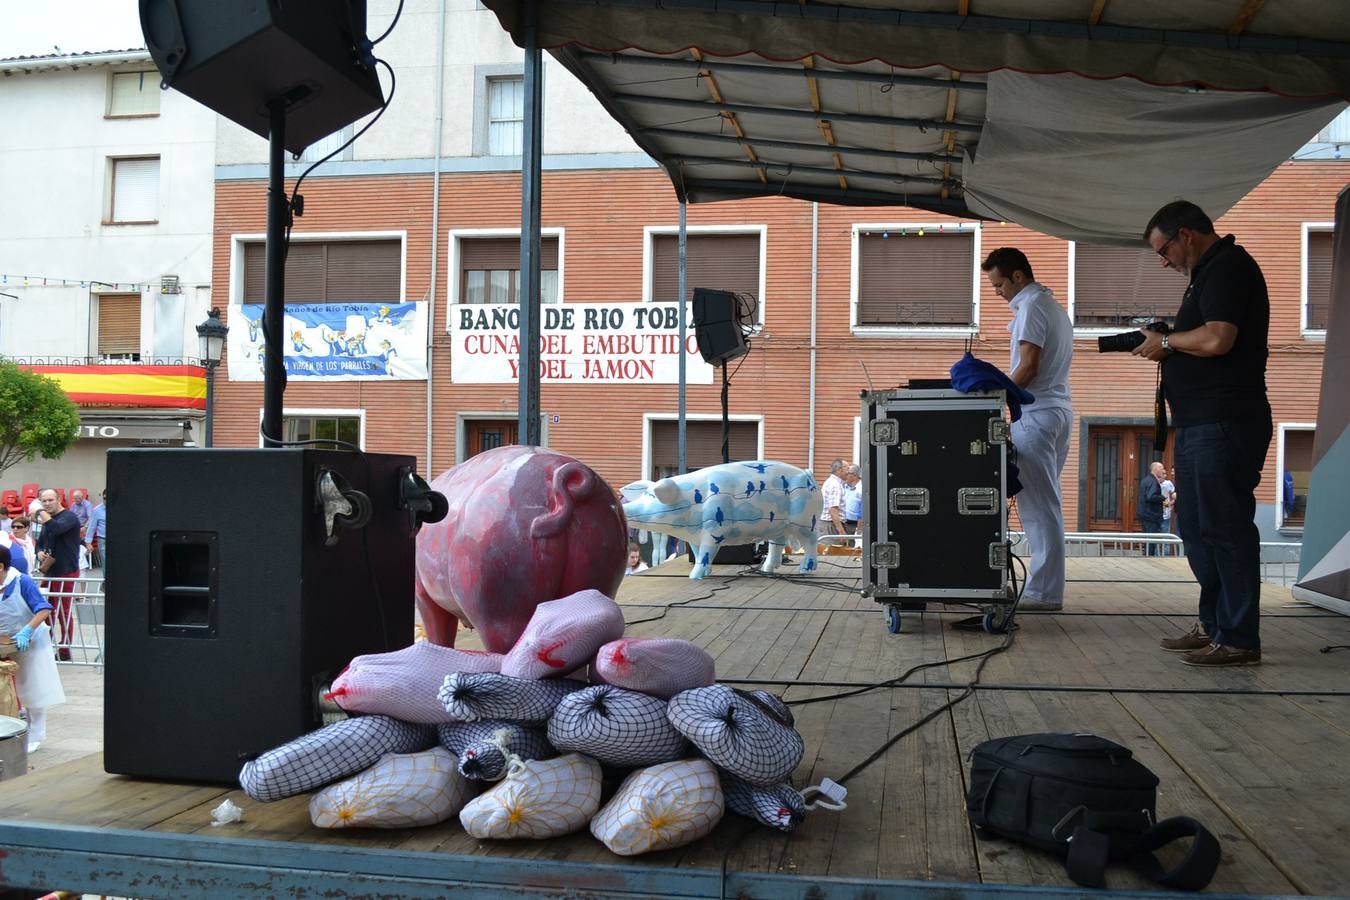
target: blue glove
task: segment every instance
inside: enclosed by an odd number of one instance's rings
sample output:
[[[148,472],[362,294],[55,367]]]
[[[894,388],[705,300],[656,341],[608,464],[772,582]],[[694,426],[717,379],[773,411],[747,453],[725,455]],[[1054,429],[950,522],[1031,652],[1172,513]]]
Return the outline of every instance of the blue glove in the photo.
[[[31,625],[25,625],[20,631],[15,634],[15,644],[20,652],[24,652],[28,650],[33,632]]]

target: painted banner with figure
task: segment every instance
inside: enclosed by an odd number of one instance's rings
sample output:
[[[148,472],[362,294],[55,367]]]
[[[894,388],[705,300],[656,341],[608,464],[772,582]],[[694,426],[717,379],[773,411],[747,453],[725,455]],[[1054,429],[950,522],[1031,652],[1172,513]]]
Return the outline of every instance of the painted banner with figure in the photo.
[[[283,318],[284,361],[288,379],[331,380],[424,380],[427,376],[426,356],[427,330],[425,304],[416,302],[395,303],[335,303],[285,304]],[[258,303],[230,306],[229,353],[229,373],[231,381],[259,381],[263,379],[264,344],[261,324],[264,307]]]
[[[680,349],[677,303],[637,303],[593,304],[567,303],[545,305],[541,308],[540,381],[544,383],[591,384],[634,383],[677,384]],[[449,330],[452,338],[451,375],[453,383],[516,383],[519,375],[519,307],[514,304],[461,304],[448,308]],[[711,384],[714,368],[703,361],[697,347],[691,312],[687,307],[685,353],[687,384]]]

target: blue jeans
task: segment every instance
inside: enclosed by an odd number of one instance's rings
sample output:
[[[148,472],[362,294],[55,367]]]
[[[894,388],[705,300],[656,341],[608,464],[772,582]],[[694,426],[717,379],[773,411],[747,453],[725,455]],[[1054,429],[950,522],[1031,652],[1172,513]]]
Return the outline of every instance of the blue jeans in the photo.
[[[1176,428],[1176,457],[1178,505],[1187,512],[1177,521],[1190,567],[1200,587],[1199,620],[1213,642],[1240,649],[1259,649],[1260,535],[1254,521],[1256,488],[1271,438],[1271,419],[1256,418]]]

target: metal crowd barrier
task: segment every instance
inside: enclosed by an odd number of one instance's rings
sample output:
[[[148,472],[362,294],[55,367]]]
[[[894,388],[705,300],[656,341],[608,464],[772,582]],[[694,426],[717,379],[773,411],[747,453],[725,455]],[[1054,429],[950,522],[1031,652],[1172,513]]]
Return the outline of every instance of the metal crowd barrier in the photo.
[[[104,663],[104,578],[96,576],[69,579],[70,590],[51,590],[51,583],[44,580],[38,582],[47,600],[52,604],[54,613],[49,620],[52,641],[57,651],[59,664],[101,667]]]

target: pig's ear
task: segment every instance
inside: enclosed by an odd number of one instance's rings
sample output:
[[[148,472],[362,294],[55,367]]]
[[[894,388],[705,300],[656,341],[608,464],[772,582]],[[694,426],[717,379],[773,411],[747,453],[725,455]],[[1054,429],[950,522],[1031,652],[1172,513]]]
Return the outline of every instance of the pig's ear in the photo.
[[[638,480],[623,486],[620,490],[625,502],[630,502],[642,496],[648,489],[651,486],[651,482],[644,480]]]
[[[659,502],[668,506],[675,505],[681,497],[681,490],[674,480],[665,478],[651,485],[650,490]]]

